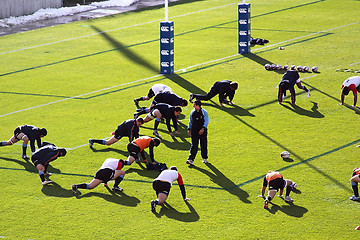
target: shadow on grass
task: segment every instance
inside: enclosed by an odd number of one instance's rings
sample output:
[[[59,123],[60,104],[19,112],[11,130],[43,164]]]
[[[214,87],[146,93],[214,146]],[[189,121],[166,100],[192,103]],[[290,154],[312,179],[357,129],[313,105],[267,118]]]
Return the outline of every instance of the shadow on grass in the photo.
[[[73,196],[71,188],[71,186],[69,186],[69,189],[65,189],[55,182],[54,181],[53,183],[43,186],[41,190],[44,194],[48,196],[57,197],[68,198]],[[40,179],[39,180],[39,184],[41,184]]]
[[[312,106],[311,111],[305,109],[300,107],[297,105],[292,105],[290,102],[286,101],[287,102],[283,102],[283,104],[279,104],[282,106],[287,109],[292,111],[300,115],[303,115],[314,118],[324,118],[325,116],[318,111],[318,104],[315,102],[311,101],[313,104],[313,108]],[[284,103],[287,103],[291,105],[291,107],[289,106],[284,105]]]
[[[139,175],[139,176],[146,177],[152,180],[156,178],[159,174],[160,173],[154,170],[148,170],[141,164],[137,164],[142,168],[140,169],[136,168],[132,168],[128,169],[125,171],[127,175],[128,174],[135,173]]]
[[[288,205],[284,205],[280,206],[270,202],[271,205],[273,205],[266,210],[272,214],[274,214],[278,211],[280,211],[290,216],[294,217],[299,218],[303,217],[304,214],[308,212],[308,211],[306,208],[290,203]]]
[[[181,128],[184,130],[178,132],[180,132],[181,133],[172,137],[171,137],[173,141],[172,142],[164,139],[165,138],[161,138],[161,142],[160,147],[162,143],[163,144],[167,147],[171,149],[182,150],[189,150],[190,148],[191,143],[187,140],[187,138],[191,138],[187,135],[187,131],[185,131],[185,129]],[[158,132],[162,135],[168,134],[168,131],[166,127],[164,128],[166,129],[159,129],[158,127]],[[154,128],[148,127],[144,127],[146,126],[142,125],[141,128],[152,130]],[[182,125],[187,126],[185,125],[181,123]]]
[[[24,167],[24,170],[34,173],[38,173],[38,171],[34,165],[29,161],[31,160],[20,160],[11,158],[1,157],[0,156],[0,160],[10,161],[18,164]],[[61,173],[61,171],[59,169],[55,168],[50,165],[49,164],[48,169],[47,167],[48,172],[55,173]],[[20,170],[18,169],[12,169],[15,170]]]
[[[190,165],[189,167],[197,170],[200,172],[205,174],[210,177],[211,180],[215,183],[220,186],[229,193],[234,195],[238,197],[239,199],[245,203],[251,203],[251,201],[247,198],[249,198],[249,194],[245,191],[243,190],[228,178],[222,173],[214,166],[210,163],[206,163],[205,165],[210,168],[211,171],[198,167],[194,165]]]
[[[99,149],[95,149],[95,147],[94,149],[95,143],[94,146],[89,148],[94,152],[115,152],[124,156],[122,159],[126,160],[125,159],[128,157],[129,153],[130,152],[126,151],[110,147]],[[104,146],[106,147],[106,145],[102,145]],[[100,144],[99,146],[101,146]]]
[[[295,161],[291,158],[284,158],[282,159],[286,162],[293,162]]]
[[[161,218],[163,216],[179,221],[186,222],[194,222],[198,221],[200,217],[196,211],[191,205],[189,202],[185,202],[185,203],[188,207],[190,212],[183,213],[178,211],[169,204],[166,202],[161,206],[157,206],[160,207],[161,207],[161,209],[159,213],[154,213],[154,214],[157,218]],[[149,204],[149,209],[150,207],[150,202]]]
[[[108,187],[106,187],[108,191],[111,194],[106,194],[93,191],[95,190],[93,189],[88,191],[92,191],[82,195],[78,188],[78,193],[74,196],[78,199],[86,198],[91,197],[97,197],[102,198],[107,201],[110,202],[121,205],[126,206],[132,207],[136,207],[140,202],[138,198],[130,196],[123,192],[117,192],[113,191]]]

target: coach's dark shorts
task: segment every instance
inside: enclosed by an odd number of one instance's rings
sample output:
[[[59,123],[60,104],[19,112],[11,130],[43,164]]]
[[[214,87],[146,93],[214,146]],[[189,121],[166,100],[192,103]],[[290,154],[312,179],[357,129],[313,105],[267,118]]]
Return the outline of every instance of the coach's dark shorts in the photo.
[[[96,179],[102,180],[103,182],[107,182],[111,180],[114,177],[115,171],[111,169],[107,168],[103,169],[101,169],[97,171],[94,177]]]
[[[275,179],[270,181],[269,184],[269,190],[276,190],[283,189],[285,185],[285,182],[283,178],[277,178]]]
[[[164,182],[159,180],[155,180],[153,183],[153,188],[156,192],[157,196],[160,193],[162,193],[166,195],[168,195],[170,191],[171,185],[169,182]]]

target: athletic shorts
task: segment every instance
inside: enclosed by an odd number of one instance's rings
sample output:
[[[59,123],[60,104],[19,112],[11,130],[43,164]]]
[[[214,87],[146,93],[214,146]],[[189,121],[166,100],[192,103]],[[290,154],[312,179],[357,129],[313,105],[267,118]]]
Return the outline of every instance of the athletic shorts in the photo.
[[[45,168],[48,164],[49,166],[50,161],[38,159],[36,157],[32,156],[31,160],[33,163],[35,167],[39,164],[43,165]]]
[[[115,172],[114,170],[107,168],[103,168],[105,169],[101,169],[97,171],[94,177],[96,179],[102,180],[103,182],[107,182],[111,180],[114,176]]]
[[[22,133],[19,127],[14,130],[14,135],[16,139],[20,140],[22,140],[18,138],[18,136],[21,132]]]
[[[156,117],[154,113],[156,111],[157,111],[161,112],[157,109],[151,109],[149,113],[146,115],[151,119],[157,118]]]
[[[169,192],[170,192],[171,184],[168,182],[164,182],[159,180],[155,180],[153,183],[153,188],[156,192],[157,196],[160,193],[162,193],[168,196]]]
[[[152,89],[151,87],[147,95],[147,97],[151,98],[155,96],[155,94],[153,90]]]
[[[119,129],[120,128],[116,129],[114,133],[114,137],[119,140],[124,136]]]
[[[135,160],[138,160],[139,159],[138,155],[140,152],[140,147],[139,147],[136,145],[132,143],[129,143],[127,146],[128,152],[129,150],[130,156],[131,156],[135,158]]]
[[[286,183],[283,178],[277,178],[275,179],[270,181],[269,184],[269,190],[275,190],[279,191],[277,190],[282,189],[284,188]]]

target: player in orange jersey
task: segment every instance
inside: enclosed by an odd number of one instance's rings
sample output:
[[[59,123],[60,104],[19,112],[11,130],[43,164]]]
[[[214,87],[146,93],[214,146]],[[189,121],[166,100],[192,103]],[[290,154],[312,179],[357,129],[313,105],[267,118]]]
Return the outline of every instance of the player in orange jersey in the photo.
[[[282,197],[284,187],[285,188],[286,188],[285,198],[285,202],[293,202],[289,195],[292,189],[296,187],[296,183],[290,180],[286,179],[284,181],[282,174],[279,172],[273,171],[269,171],[264,178],[263,185],[260,197],[265,198],[264,206],[265,209],[269,208],[268,207],[268,203],[272,200],[279,189],[280,189],[280,197]],[[264,195],[267,186],[269,186],[268,195],[266,199]]]
[[[130,154],[128,158],[125,162],[125,165],[131,165],[134,161],[139,162],[140,162],[138,155],[140,153],[142,157],[144,162],[147,162],[146,157],[145,159],[144,149],[149,147],[149,151],[150,159],[153,164],[155,163],[154,159],[153,148],[158,146],[161,142],[159,138],[152,138],[147,136],[143,136],[134,140],[127,145],[127,148]]]

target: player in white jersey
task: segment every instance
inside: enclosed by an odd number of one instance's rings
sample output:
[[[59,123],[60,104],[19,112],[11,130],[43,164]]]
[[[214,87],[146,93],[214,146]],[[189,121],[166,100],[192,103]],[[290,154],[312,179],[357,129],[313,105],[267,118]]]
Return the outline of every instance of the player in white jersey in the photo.
[[[157,199],[151,201],[151,212],[155,212],[156,205],[161,205],[165,202],[167,198],[171,188],[174,181],[177,181],[181,191],[184,201],[188,201],[191,199],[187,198],[186,199],[186,195],[185,188],[183,182],[182,177],[178,172],[176,166],[172,166],[169,170],[163,170],[160,174],[153,182],[153,189],[156,191]]]
[[[111,180],[115,180],[115,183],[112,189],[112,190],[117,191],[122,191],[123,189],[118,186],[123,179],[125,174],[125,171],[121,170],[122,169],[124,165],[124,161],[121,159],[107,158],[104,162],[100,168],[96,173],[93,179],[90,183],[74,184],[72,186],[72,190],[73,194],[76,194],[78,188],[85,189],[92,189],[96,187],[101,183],[104,183],[104,186],[107,186],[107,182]]]
[[[344,103],[345,95],[348,95],[350,91],[350,89],[353,93],[354,97],[354,101],[352,107],[355,107],[357,102],[357,92],[360,92],[360,76],[352,76],[354,77],[349,77],[348,79],[344,81],[341,88],[342,88],[341,95],[341,101],[340,105],[343,105]]]
[[[140,109],[139,102],[139,101],[143,101],[148,100],[160,93],[168,92],[173,93],[171,88],[163,84],[154,84],[150,89],[147,95],[148,96],[141,97],[134,99],[134,102],[137,108]]]

